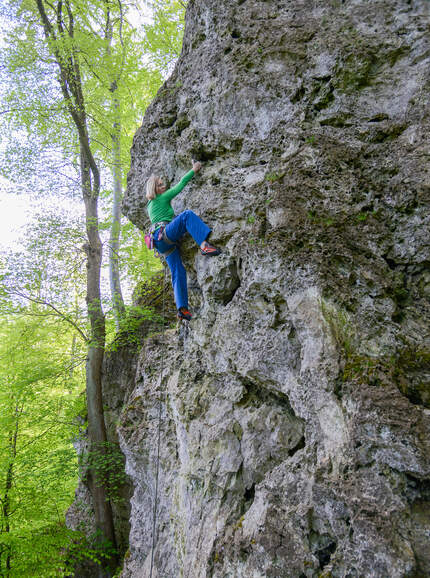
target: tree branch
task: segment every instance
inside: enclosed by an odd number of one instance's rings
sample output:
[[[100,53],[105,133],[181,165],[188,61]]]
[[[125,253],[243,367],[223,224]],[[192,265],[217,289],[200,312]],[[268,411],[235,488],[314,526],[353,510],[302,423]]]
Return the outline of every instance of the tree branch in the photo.
[[[32,297],[17,289],[13,289],[8,291],[11,294],[13,294],[28,300],[29,301],[38,304],[43,305],[52,309],[58,316],[69,324],[76,329],[86,343],[88,343],[89,339],[81,329],[74,321],[64,314],[51,303],[42,299]]]
[[[98,197],[100,186],[100,174],[89,144],[89,138],[86,126],[85,117],[84,100],[81,88],[81,81],[79,65],[76,57],[70,61],[71,70],[65,62],[58,48],[58,41],[53,27],[47,16],[42,0],[36,0],[47,40],[51,44],[53,52],[60,70],[60,84],[67,107],[78,131],[79,138],[82,148],[89,163],[94,179],[94,189],[91,193]],[[64,29],[61,16],[62,6],[62,1],[60,0],[58,4],[57,23],[60,33],[63,33]],[[73,39],[73,25],[68,33]],[[66,6],[70,3],[66,0]],[[69,21],[73,22],[69,16]],[[69,91],[70,86],[71,94]]]

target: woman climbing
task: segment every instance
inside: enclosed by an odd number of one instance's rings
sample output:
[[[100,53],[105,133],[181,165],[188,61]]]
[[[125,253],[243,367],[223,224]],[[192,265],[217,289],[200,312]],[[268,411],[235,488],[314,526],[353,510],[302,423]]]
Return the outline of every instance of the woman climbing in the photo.
[[[175,217],[171,202],[174,197],[178,195],[192,178],[201,168],[200,162],[193,162],[192,169],[184,175],[178,184],[167,190],[161,178],[152,174],[146,185],[147,211],[152,224],[150,232],[152,236],[153,244],[159,253],[163,254],[170,268],[175,300],[178,312],[178,318],[189,321],[192,316],[188,308],[188,296],[186,272],[181,259],[178,243],[185,233],[189,233],[200,247],[201,254],[205,256],[215,256],[221,253],[219,249],[208,243],[207,238],[211,230],[193,211],[187,210]]]

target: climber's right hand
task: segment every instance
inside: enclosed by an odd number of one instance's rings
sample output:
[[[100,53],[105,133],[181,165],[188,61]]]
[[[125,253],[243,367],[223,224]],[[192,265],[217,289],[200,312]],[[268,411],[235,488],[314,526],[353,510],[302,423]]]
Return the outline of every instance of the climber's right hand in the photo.
[[[198,161],[193,161],[192,169],[196,174],[201,168],[201,163]]]

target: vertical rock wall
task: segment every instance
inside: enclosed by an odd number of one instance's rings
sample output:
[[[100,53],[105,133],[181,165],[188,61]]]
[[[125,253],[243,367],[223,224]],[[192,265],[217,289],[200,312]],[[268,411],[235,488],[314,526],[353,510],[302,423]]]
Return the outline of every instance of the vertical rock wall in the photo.
[[[429,459],[430,355],[429,188],[430,13],[428,0],[298,0],[190,0],[182,55],[171,77],[160,90],[135,137],[124,212],[140,229],[147,227],[144,193],[146,179],[153,170],[177,182],[195,157],[203,161],[203,169],[174,202],[175,210],[193,209],[213,227],[212,240],[224,249],[220,258],[205,260],[190,239],[181,248],[188,273],[193,318],[186,336],[171,330],[147,338],[140,353],[135,377],[117,381],[123,396],[115,408],[118,434],[132,483],[130,547],[122,576],[149,577],[156,470],[158,403],[162,399],[162,421],[157,535],[153,576],[170,577],[418,577],[430,575],[430,478]]]

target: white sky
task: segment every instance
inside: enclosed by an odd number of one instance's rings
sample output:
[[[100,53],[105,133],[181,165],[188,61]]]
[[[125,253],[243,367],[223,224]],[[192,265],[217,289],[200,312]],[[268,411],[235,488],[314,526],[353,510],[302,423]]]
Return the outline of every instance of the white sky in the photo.
[[[78,199],[67,199],[63,197],[38,197],[29,193],[16,194],[10,191],[10,186],[7,180],[0,176],[0,252],[10,249],[15,250],[23,249],[21,242],[25,235],[27,226],[34,220],[36,215],[45,212],[62,214],[67,213],[70,215],[83,216],[83,203]]]
[[[11,193],[0,191],[0,251],[9,248],[18,246],[19,237],[22,237],[23,232],[22,228],[31,220],[32,212],[32,208],[28,196],[18,195]]]

